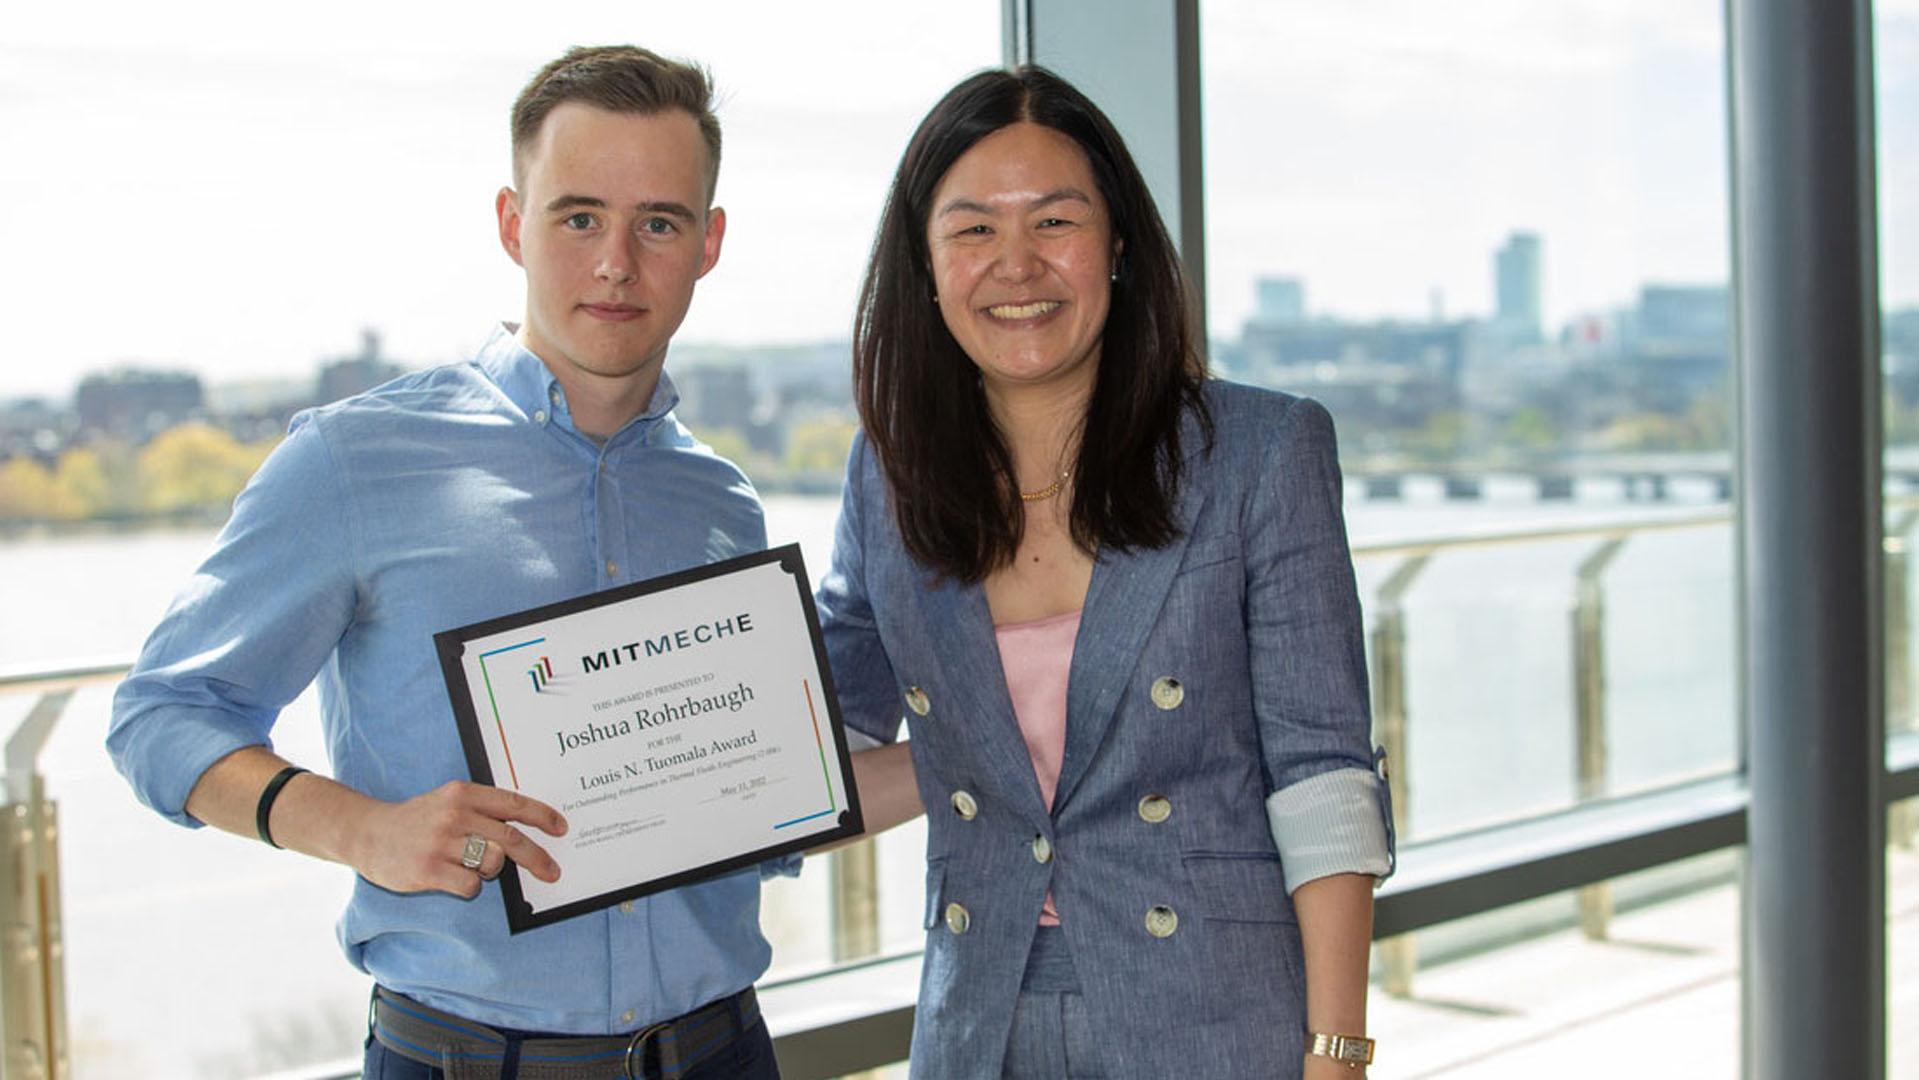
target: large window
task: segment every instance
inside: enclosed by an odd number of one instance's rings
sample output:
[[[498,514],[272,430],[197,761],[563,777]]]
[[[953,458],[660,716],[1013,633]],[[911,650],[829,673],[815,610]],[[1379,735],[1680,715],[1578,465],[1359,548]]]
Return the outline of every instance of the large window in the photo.
[[[1919,728],[1919,603],[1919,488],[1919,3],[1881,0],[1874,5],[1881,337],[1885,387],[1883,402],[1884,464],[1887,477],[1886,636],[1886,728],[1895,738]],[[1887,902],[1889,1077],[1919,1073],[1919,1029],[1910,1021],[1909,984],[1919,958],[1919,909],[1911,899],[1919,874],[1919,800],[1893,805],[1888,816]]]
[[[916,121],[948,85],[1000,58],[1000,11],[993,3],[569,5],[564,17],[501,2],[442,9],[358,2],[300,11],[239,4],[11,11],[0,34],[0,129],[7,133],[9,168],[0,171],[0,224],[11,254],[0,267],[14,359],[0,375],[0,641],[10,670],[132,652],[206,548],[227,500],[297,407],[365,387],[403,369],[454,360],[521,307],[522,280],[495,240],[492,199],[508,177],[507,108],[529,74],[569,44],[632,41],[708,64],[717,80],[727,148],[717,197],[730,213],[723,259],[703,283],[669,361],[684,392],[683,420],[745,464],[766,495],[774,540],[801,540],[814,567],[824,568],[851,417],[846,345],[859,278],[891,171]],[[186,833],[137,807],[101,751],[107,693],[96,689],[74,699],[42,762],[62,811],[68,1022],[79,1075],[238,1076],[355,1053],[364,1034],[366,981],[341,958],[331,927],[347,891],[347,872],[231,837]],[[800,880],[768,890],[765,921],[783,971],[828,958],[831,864],[816,859]],[[916,923],[920,856],[904,831],[882,861],[883,935]],[[310,695],[283,716],[277,749],[309,765],[326,761]],[[17,694],[0,699],[8,723],[34,703]]]
[[[1392,5],[1345,12],[1314,4],[1213,2],[1202,9],[1210,315],[1215,365],[1226,375],[1320,398],[1336,415],[1349,487],[1348,512],[1372,619],[1404,617],[1405,654],[1387,659],[1402,671],[1413,838],[1735,765],[1730,531],[1702,520],[1728,510],[1730,369],[1723,38],[1718,4]],[[1591,532],[1527,544],[1459,542],[1543,526]],[[1413,540],[1446,542],[1424,567],[1404,566]],[[1580,767],[1580,724],[1602,756]]]
[[[1376,737],[1392,751],[1403,866],[1416,865],[1421,843],[1738,768],[1733,550],[1726,81],[1722,5],[1712,2],[1375,4],[1357,7],[1206,0],[1201,7],[1209,329],[1214,367],[1227,376],[1321,399],[1337,421],[1373,673]],[[1606,942],[1639,935],[1683,948],[1670,895],[1731,897],[1729,861],[1720,859],[1555,897],[1382,943],[1375,955],[1389,1004],[1381,1015],[1410,1044],[1394,1075],[1528,1075],[1530,1057],[1588,1010],[1614,1010],[1635,991],[1616,981],[1586,997],[1493,994],[1567,963],[1609,979],[1630,953]],[[1710,1029],[1714,1056],[1737,1061],[1736,1016]],[[1605,1076],[1633,1059],[1576,1054]],[[1720,941],[1716,963],[1734,963],[1738,950]]]

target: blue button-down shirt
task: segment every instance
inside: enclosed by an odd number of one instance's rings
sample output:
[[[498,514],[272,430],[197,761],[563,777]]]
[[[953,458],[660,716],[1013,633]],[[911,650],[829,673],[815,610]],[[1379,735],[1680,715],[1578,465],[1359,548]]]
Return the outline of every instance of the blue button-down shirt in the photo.
[[[204,769],[238,748],[267,744],[279,710],[316,678],[334,776],[342,783],[381,800],[402,800],[469,775],[432,640],[435,632],[765,547],[760,502],[741,471],[694,440],[670,412],[678,397],[665,376],[645,412],[600,445],[573,426],[564,391],[545,366],[501,327],[471,361],[412,374],[359,397],[304,412],[240,497],[214,551],[177,598],[116,696],[108,748],[142,800],[175,822],[194,826],[183,805]],[[439,1008],[496,1026],[589,1034],[632,1030],[745,988],[767,968],[770,950],[758,926],[759,874],[746,871],[509,937],[496,882],[470,902],[441,893],[395,894],[358,879],[337,931],[348,958],[382,984]]]

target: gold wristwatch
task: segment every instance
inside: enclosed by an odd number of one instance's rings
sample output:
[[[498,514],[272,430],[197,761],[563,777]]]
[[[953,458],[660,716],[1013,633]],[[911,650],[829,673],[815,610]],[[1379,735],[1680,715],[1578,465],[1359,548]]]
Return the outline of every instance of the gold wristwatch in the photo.
[[[1311,1046],[1309,1051],[1312,1055],[1328,1057],[1348,1066],[1353,1067],[1371,1064],[1374,1056],[1375,1042],[1371,1039],[1359,1036],[1318,1033],[1313,1033]]]

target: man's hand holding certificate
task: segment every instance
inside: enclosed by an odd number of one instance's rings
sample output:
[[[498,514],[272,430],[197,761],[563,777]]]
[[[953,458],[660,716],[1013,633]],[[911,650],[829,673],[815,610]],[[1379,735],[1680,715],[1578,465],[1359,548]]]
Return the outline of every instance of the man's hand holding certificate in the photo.
[[[567,816],[567,835],[540,841],[562,867],[559,881],[549,885],[509,867],[502,879],[510,926],[515,932],[859,833],[862,827],[847,752],[799,550],[788,546],[435,635],[473,778],[547,802]]]

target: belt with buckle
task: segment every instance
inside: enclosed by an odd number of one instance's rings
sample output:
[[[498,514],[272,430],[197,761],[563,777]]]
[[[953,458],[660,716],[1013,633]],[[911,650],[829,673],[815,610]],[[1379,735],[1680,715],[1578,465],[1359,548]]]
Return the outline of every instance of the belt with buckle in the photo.
[[[629,1034],[576,1036],[502,1031],[428,1006],[404,995],[376,985],[372,1006],[373,1034],[388,1050],[413,1061],[443,1069],[450,1080],[491,1080],[500,1076],[510,1060],[520,1080],[586,1080],[590,1078],[675,1078],[727,1048],[760,1020],[760,1009],[752,986],[675,1018]]]

